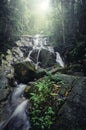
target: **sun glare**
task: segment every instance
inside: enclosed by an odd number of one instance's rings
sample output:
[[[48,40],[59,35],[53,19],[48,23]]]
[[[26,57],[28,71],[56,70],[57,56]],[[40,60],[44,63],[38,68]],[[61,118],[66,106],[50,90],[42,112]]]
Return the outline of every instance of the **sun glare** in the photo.
[[[48,1],[45,1],[40,4],[40,9],[44,11],[48,10],[49,6],[49,5]]]
[[[47,12],[49,9],[49,0],[44,0],[37,5],[37,10],[43,13],[43,12]]]

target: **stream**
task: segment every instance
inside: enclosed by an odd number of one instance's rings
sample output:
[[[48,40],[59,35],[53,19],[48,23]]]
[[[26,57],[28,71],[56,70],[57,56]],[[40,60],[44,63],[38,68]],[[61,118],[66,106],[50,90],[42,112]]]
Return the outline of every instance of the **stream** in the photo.
[[[4,121],[0,124],[0,130],[29,130],[31,126],[30,123],[29,115],[28,112],[29,102],[24,96],[24,91],[27,85],[25,84],[20,83],[19,85],[15,80],[15,86],[9,97],[11,98],[8,99],[9,105],[9,112],[10,110],[9,118]],[[47,45],[47,41],[46,38],[42,38],[40,35],[36,35],[33,39],[33,45],[32,49],[28,52],[28,55],[26,59],[24,59],[24,61],[28,61],[27,60],[34,63],[35,65],[35,69],[37,70],[40,63],[39,59],[40,53],[42,49],[47,50],[49,53],[57,55],[56,56],[56,63],[60,63],[58,64],[62,67],[64,67],[64,63],[59,53],[58,52],[54,52],[54,51],[53,47]],[[36,51],[37,49],[37,57],[35,63],[34,62],[34,61],[31,55],[35,49]]]
[[[30,125],[29,118],[27,114],[28,109],[27,111],[27,109],[29,105],[28,100],[23,97],[23,92],[26,87],[26,85],[24,84],[20,84],[16,86],[11,94],[10,99],[12,100],[9,100],[10,108],[10,113],[11,113],[8,120],[5,121],[1,123],[0,128],[0,130],[28,130],[30,129]]]

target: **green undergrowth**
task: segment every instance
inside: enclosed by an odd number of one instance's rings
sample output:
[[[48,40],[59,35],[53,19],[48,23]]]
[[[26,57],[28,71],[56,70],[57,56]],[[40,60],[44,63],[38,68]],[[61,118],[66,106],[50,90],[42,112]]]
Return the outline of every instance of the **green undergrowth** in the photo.
[[[63,84],[62,80],[57,76],[59,75],[46,74],[49,76],[46,76],[43,78],[35,82],[35,84],[34,84],[32,92],[30,94],[31,108],[30,113],[31,123],[32,129],[50,129],[54,123],[56,119],[56,115],[57,111],[55,110],[55,106],[54,102],[56,95],[57,97],[57,92],[53,91],[55,90],[55,88],[54,84],[57,84],[62,85]]]

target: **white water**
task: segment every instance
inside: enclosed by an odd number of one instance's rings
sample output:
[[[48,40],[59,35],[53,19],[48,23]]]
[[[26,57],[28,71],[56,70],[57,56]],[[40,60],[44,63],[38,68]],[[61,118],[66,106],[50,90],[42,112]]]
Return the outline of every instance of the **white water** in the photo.
[[[56,62],[59,63],[61,67],[64,67],[64,63],[59,53],[57,51],[56,53]]]
[[[18,86],[14,89],[11,99],[13,103],[21,96],[23,92],[26,87],[26,85],[22,84],[18,84],[20,85],[16,85]]]
[[[19,115],[23,114],[23,111],[24,113],[28,103],[28,100],[23,101],[17,108],[16,108],[14,112],[10,118],[10,119],[18,115],[21,116]]]
[[[30,128],[30,124],[29,119],[26,112],[27,108],[29,104],[28,105],[28,100],[24,99],[23,101],[22,98],[23,97],[21,97],[25,88],[26,88],[26,85],[22,84],[19,84],[18,86],[17,84],[17,88],[16,86],[13,92],[12,92],[10,104],[11,104],[10,108],[11,107],[12,114],[10,115],[8,119],[0,124],[0,130],[29,130]],[[19,100],[20,96],[21,98],[21,103]]]
[[[38,69],[39,63],[39,56],[42,49],[44,49],[48,51],[49,51],[49,52],[54,54],[54,52],[56,55],[56,62],[62,67],[64,67],[64,63],[59,53],[60,52],[57,52],[55,53],[53,48],[52,46],[48,46],[47,43],[47,39],[42,37],[42,36],[38,34],[39,35],[36,35],[33,39],[33,46],[31,51],[29,52],[28,57],[24,60],[28,60],[33,62],[31,56],[31,55],[34,50],[38,50],[37,58],[36,63],[33,64],[35,64],[35,68]]]

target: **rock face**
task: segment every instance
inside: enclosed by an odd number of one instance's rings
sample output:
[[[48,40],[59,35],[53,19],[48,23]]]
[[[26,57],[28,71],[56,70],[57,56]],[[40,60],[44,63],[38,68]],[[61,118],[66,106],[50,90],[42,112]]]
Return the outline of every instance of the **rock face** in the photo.
[[[78,129],[82,130],[86,130],[86,77],[82,77],[78,78],[74,77],[70,79],[74,79],[73,80],[74,81],[69,83],[70,86],[71,84],[72,83],[73,88],[72,86],[71,91],[68,96],[65,103],[64,104],[61,108],[58,113],[58,120],[57,122],[59,130],[78,130]],[[68,78],[66,76],[65,80],[66,82]],[[64,76],[63,77],[64,79]],[[72,80],[70,80],[71,81],[72,81]]]

